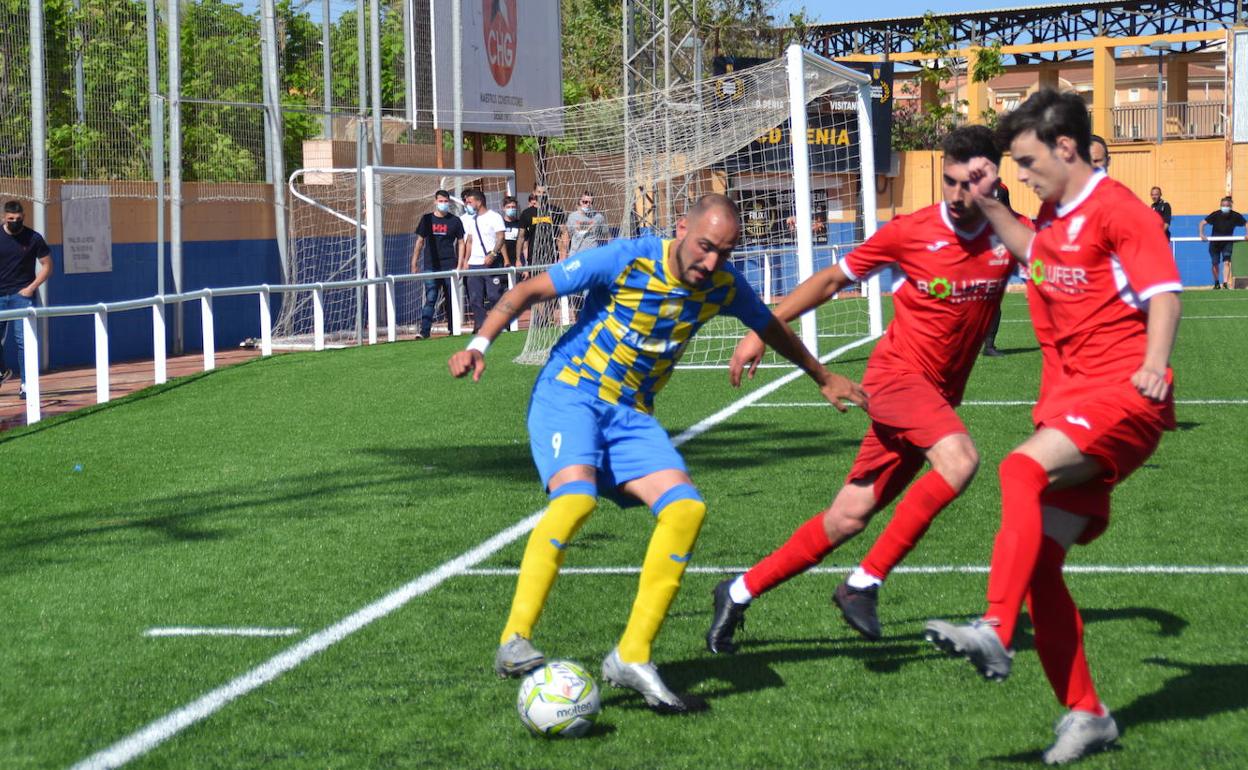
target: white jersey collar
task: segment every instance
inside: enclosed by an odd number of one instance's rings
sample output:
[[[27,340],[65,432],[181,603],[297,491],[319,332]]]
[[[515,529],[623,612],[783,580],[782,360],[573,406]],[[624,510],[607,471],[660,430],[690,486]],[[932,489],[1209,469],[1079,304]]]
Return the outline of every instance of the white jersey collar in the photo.
[[[978,227],[972,231],[966,231],[958,228],[954,223],[948,211],[948,205],[943,201],[939,204],[941,217],[948,228],[956,235],[963,240],[970,241],[978,237],[984,230],[988,223],[986,218],[982,218]]]
[[[1073,200],[1066,204],[1062,204],[1056,207],[1056,215],[1059,217],[1064,217],[1075,209],[1085,201],[1100,182],[1107,178],[1106,172],[1102,169],[1097,169],[1092,174],[1082,190]]]

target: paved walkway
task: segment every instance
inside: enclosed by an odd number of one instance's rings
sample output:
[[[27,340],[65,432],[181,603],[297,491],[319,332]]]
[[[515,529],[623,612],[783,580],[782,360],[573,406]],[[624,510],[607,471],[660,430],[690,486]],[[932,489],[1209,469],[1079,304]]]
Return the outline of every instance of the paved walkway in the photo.
[[[95,367],[46,372],[40,377],[42,419],[77,410],[96,403]],[[153,363],[150,360],[110,365],[110,395],[113,400],[154,384]],[[14,371],[13,379],[6,381],[0,389],[0,431],[26,424],[26,402],[19,398],[18,372]],[[203,371],[202,353],[167,358],[167,375],[170,380]],[[215,358],[217,368],[260,357],[259,349],[217,350]]]

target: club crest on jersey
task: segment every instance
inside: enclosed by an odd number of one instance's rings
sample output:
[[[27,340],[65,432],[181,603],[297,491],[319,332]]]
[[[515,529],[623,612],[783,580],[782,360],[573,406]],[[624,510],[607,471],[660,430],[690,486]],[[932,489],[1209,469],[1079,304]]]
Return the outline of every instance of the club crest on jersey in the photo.
[[[1061,247],[1061,251],[1076,252],[1080,250],[1080,246],[1075,242],[1087,218],[1081,214],[1071,218],[1067,227],[1067,243]]]
[[[991,266],[997,266],[1009,263],[1010,259],[1007,249],[996,234],[991,234],[989,239],[993,258],[987,263]]]

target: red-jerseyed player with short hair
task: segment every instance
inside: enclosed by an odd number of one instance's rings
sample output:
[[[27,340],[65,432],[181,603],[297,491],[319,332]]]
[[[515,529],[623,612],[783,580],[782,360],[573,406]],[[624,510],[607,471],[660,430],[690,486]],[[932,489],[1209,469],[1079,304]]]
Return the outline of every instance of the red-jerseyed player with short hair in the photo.
[[[876,610],[879,587],[893,568],[913,549],[935,517],[969,485],[978,465],[977,449],[955,411],[987,330],[1015,265],[970,197],[970,162],[977,159],[996,164],[1002,156],[989,129],[980,125],[956,129],[944,142],[943,202],[894,219],[840,262],[815,274],[787,297],[774,312],[781,320],[789,321],[824,302],[853,281],[887,265],[898,264],[906,277],[894,295],[895,317],[870,357],[862,385],[871,396],[867,407],[871,422],[852,468],[831,506],[801,525],[786,543],[740,577],[723,581],[714,590],[714,617],[706,641],[712,653],[735,652],[734,636],[750,600],[819,563],[830,552],[863,530],[875,513],[891,504],[928,462],[933,467],[906,490],[889,523],[861,563],[835,591],[832,598],[851,627],[870,640],[880,639],[881,629]],[[762,351],[761,341],[751,334],[740,342],[731,362],[732,383],[737,386],[746,364],[752,377]]]
[[[1090,166],[1090,126],[1085,104],[1079,96],[1045,90],[1002,119],[998,136],[1019,166],[1019,178],[1044,200],[1034,232],[1019,225],[988,197],[996,182],[997,169],[986,161],[973,163],[976,199],[1007,248],[1026,260],[1040,301],[1032,312],[1049,325],[1062,370],[1046,376],[1035,417],[1039,429],[1001,462],[1002,519],[993,552],[984,617],[966,626],[931,620],[925,635],[947,653],[966,656],[985,677],[1000,680],[1009,675],[1013,654],[1010,647],[1022,602],[1027,599],[1038,655],[1056,695],[1070,711],[1058,724],[1056,741],[1043,753],[1047,764],[1070,762],[1107,746],[1118,738],[1118,727],[1096,693],[1084,653],[1081,618],[1062,577],[1067,548],[1099,537],[1108,523],[1108,491],[1150,457],[1165,430],[1175,427],[1169,360],[1180,316],[1180,278],[1154,214],[1130,190]]]

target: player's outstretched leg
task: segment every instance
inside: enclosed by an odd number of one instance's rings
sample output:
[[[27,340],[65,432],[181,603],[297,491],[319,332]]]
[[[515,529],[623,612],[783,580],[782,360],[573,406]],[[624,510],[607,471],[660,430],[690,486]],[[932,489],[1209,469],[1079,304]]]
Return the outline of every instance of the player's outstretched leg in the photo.
[[[706,507],[696,489],[690,484],[678,484],[660,497],[653,505],[658,521],[647,550],[639,581],[639,590],[618,647],[604,660],[603,677],[611,683],[636,690],[644,696],[648,705],[661,712],[685,712],[688,705],[664,685],[651,661],[652,644],[659,632],[677,592],[705,517]]]
[[[714,591],[714,616],[707,637],[707,649],[713,653],[734,653],[737,647],[733,637],[737,628],[743,625],[745,612],[753,598],[818,564],[834,547],[826,531],[825,518],[829,512],[823,511],[812,517],[798,528],[782,546],[761,560],[745,574],[721,583]]]
[[[494,670],[501,677],[520,676],[544,663],[546,657],[529,642],[535,626],[564,559],[566,546],[596,507],[596,486],[590,481],[574,481],[562,485],[553,491],[550,504],[531,534],[527,543],[508,620],[500,639],[500,646],[496,654]]]
[[[861,564],[834,591],[833,600],[848,625],[864,637],[874,642],[882,637],[882,631],[877,612],[879,588],[890,573],[916,546],[938,514],[957,497],[958,491],[938,472],[934,470],[925,474],[910,486],[896,507],[888,524],[872,546]],[[974,472],[973,460],[966,479]]]

